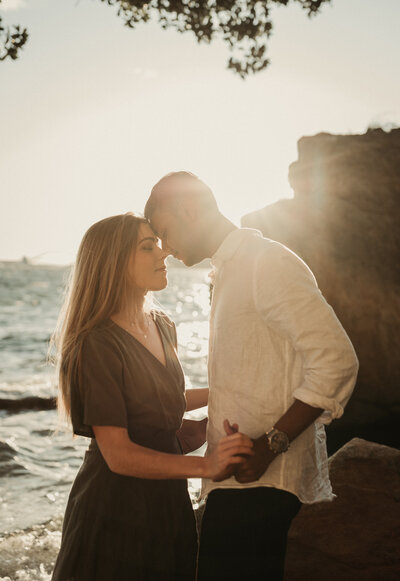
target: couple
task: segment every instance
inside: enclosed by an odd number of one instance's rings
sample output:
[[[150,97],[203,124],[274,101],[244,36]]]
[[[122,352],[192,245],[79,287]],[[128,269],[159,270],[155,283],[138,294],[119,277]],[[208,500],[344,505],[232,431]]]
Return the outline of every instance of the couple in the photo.
[[[262,237],[257,230],[237,228],[220,213],[210,188],[192,173],[176,172],[163,177],[154,187],[145,209],[145,220],[129,214],[108,218],[93,225],[82,239],[56,341],[58,346],[60,399],[76,433],[92,439],[70,494],[64,521],[61,547],[52,581],[194,581],[196,573],[197,533],[186,481],[188,477],[203,477],[203,494],[208,497],[201,527],[197,577],[199,581],[276,581],[282,579],[288,529],[301,504],[333,499],[328,474],[324,424],[341,416],[355,383],[358,365],[352,345],[330,306],[324,300],[309,269],[296,255],[280,244]],[[208,257],[212,258],[214,285],[210,318],[209,389],[185,390],[183,373],[176,353],[177,342],[174,322],[146,302],[147,291],[163,289],[168,283],[164,261],[171,253],[189,267]],[[183,456],[179,441],[200,440],[195,433],[184,434],[189,422],[182,422],[183,412],[208,405],[209,413],[206,457]]]

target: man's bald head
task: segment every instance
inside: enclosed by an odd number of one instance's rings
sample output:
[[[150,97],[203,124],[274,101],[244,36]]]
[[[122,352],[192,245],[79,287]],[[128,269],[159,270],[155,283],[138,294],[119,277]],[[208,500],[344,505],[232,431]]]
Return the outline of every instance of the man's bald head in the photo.
[[[152,216],[156,210],[166,210],[174,212],[178,206],[186,201],[193,202],[199,211],[210,212],[214,213],[218,212],[217,204],[211,189],[193,173],[185,171],[178,171],[169,173],[159,180],[152,189],[151,194],[146,204],[144,213],[147,220],[151,221]]]

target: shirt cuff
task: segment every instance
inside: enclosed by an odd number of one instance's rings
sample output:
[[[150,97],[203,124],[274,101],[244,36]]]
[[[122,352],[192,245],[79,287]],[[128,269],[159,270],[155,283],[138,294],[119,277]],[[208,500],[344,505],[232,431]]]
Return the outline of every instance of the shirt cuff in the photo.
[[[343,414],[344,410],[343,406],[339,404],[337,400],[321,395],[303,387],[295,390],[293,394],[294,398],[313,407],[322,409],[325,411],[317,418],[316,423],[327,425],[331,423],[335,419],[340,418]]]

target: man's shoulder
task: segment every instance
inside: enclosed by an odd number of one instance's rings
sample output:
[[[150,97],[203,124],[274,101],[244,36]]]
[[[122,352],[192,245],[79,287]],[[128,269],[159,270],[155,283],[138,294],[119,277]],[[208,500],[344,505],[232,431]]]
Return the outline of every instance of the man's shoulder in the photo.
[[[270,258],[271,260],[286,256],[290,256],[301,260],[292,250],[283,244],[273,239],[263,236],[260,232],[260,235],[247,238],[247,244],[242,247],[243,251],[248,252],[252,252],[255,260],[259,260],[260,255],[266,259]]]
[[[286,273],[290,276],[306,276],[315,282],[315,277],[307,263],[301,257],[288,247],[278,241],[262,236],[258,236],[253,238],[252,245],[244,249],[249,258],[253,263],[257,273],[262,274],[269,272],[275,276],[277,272],[282,273]]]

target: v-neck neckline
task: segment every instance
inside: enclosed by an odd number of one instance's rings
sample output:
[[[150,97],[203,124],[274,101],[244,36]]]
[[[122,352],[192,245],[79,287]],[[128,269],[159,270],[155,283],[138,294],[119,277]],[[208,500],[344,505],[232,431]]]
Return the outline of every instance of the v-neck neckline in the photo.
[[[133,335],[128,331],[121,326],[110,319],[113,325],[120,329],[126,334],[130,337],[138,344],[154,359],[166,370],[170,371],[168,364],[167,345],[165,341],[164,335],[162,330],[158,322],[156,314],[154,317],[153,315],[153,320],[157,328],[160,338],[165,359],[165,364],[155,355],[140,341]]]

